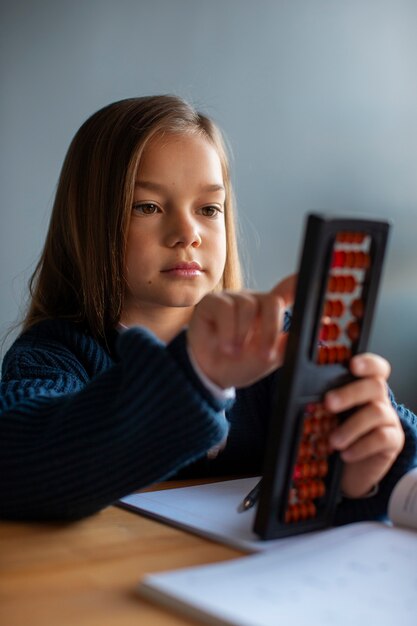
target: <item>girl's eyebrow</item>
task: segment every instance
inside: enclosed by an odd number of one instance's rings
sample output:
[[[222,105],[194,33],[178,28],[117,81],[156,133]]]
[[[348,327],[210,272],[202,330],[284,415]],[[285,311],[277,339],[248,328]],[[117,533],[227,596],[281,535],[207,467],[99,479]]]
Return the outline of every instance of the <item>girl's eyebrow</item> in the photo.
[[[135,187],[139,187],[145,189],[153,191],[164,191],[168,188],[162,184],[150,181],[142,180],[136,180],[135,183]],[[208,192],[225,191],[225,187],[221,184],[217,183],[210,184],[204,185],[201,188],[202,191]]]

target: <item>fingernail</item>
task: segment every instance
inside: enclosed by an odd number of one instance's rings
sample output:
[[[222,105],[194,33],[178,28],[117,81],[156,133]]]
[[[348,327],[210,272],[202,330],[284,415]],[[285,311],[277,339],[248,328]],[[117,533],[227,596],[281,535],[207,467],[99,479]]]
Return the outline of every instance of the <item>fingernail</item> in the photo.
[[[353,362],[354,369],[357,374],[360,374],[364,372],[365,366],[364,362],[363,361],[360,357],[357,357]]]
[[[326,403],[329,409],[333,411],[337,411],[341,405],[339,397],[337,395],[330,392],[326,396]]]

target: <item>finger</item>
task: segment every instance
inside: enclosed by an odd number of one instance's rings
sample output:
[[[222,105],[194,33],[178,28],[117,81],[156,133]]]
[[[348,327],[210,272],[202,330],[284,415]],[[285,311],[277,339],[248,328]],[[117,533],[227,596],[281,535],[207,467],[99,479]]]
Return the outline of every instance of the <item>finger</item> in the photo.
[[[388,459],[383,455],[375,455],[374,457],[370,457],[354,463],[345,462],[342,476],[341,487],[344,494],[352,498],[363,497],[375,486],[388,471],[394,460],[393,458]]]
[[[382,402],[374,402],[365,406],[357,411],[337,427],[331,434],[329,440],[333,448],[337,450],[345,450],[351,446],[356,441],[373,431],[382,427],[388,427],[397,428],[400,432],[402,429],[397,415],[390,405]]]
[[[283,300],[272,293],[270,293],[260,298],[259,325],[259,331],[260,349],[263,356],[269,360],[273,360],[277,358],[278,340],[283,325],[284,305]]]
[[[376,401],[384,401],[389,402],[387,385],[385,379],[377,377],[359,379],[342,387],[330,391],[325,394],[324,401],[326,408],[330,411],[336,413],[348,410],[360,405]]]
[[[258,297],[256,295],[249,292],[242,292],[233,297],[234,303],[235,326],[234,335],[234,344],[235,352],[239,352],[246,342],[248,342],[253,334],[254,330],[254,324],[256,319],[259,314],[260,306]]]
[[[363,353],[354,356],[350,362],[350,367],[351,371],[355,376],[362,377],[366,376],[369,377],[381,377],[388,381],[391,371],[391,367],[389,362],[381,356],[369,353]]]
[[[347,463],[355,463],[378,456],[390,460],[398,455],[404,444],[404,436],[402,431],[391,426],[387,426],[376,429],[372,432],[361,438],[346,449],[340,452],[341,458]]]
[[[226,292],[219,294],[210,294],[205,297],[198,309],[199,315],[203,316],[206,322],[212,330],[214,338],[217,339],[218,348],[227,354],[232,354],[235,349],[235,330],[236,329],[234,299]]]

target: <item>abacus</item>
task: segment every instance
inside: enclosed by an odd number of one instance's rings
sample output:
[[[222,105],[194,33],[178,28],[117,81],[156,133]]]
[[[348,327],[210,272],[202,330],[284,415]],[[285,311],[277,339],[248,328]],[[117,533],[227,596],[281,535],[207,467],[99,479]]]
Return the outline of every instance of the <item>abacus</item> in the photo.
[[[331,525],[340,495],[339,487],[342,463],[338,453],[332,451],[329,444],[329,436],[340,420],[347,419],[345,414],[333,414],[326,410],[321,399],[329,389],[340,386],[353,379],[348,367],[350,357],[366,349],[375,305],[389,229],[388,222],[372,220],[332,218],[313,214],[308,216],[285,358],[272,406],[264,470],[261,483],[254,530],[263,539],[276,538],[320,529]]]

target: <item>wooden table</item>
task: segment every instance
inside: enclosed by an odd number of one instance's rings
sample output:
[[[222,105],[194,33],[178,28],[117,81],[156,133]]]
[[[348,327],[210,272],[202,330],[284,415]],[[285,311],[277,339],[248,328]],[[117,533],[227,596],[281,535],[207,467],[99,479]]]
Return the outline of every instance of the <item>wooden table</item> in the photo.
[[[112,506],[83,521],[67,524],[44,524],[0,522],[0,626],[165,626],[196,625],[195,621],[178,616],[140,598],[136,592],[138,582],[145,573],[225,560],[240,555],[238,551],[170,527],[117,507]],[[172,488],[186,483],[168,483]]]

